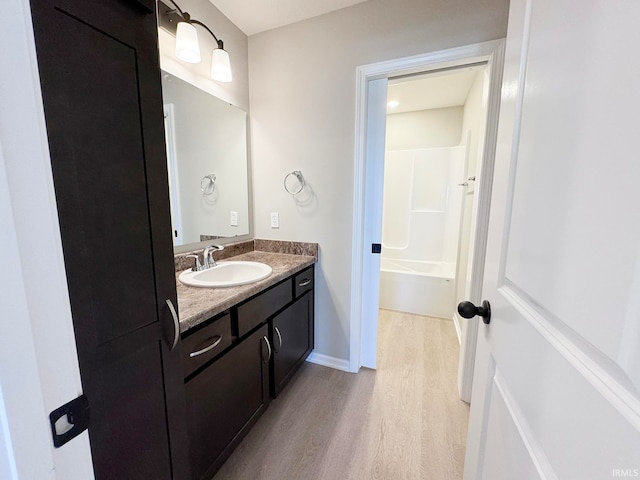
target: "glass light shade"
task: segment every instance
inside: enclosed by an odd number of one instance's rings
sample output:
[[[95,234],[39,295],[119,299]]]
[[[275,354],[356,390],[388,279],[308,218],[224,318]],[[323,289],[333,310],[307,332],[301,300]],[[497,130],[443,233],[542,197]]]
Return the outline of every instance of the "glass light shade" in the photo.
[[[177,26],[176,41],[176,56],[183,61],[190,63],[199,63],[201,60],[200,52],[197,35],[197,32],[194,26],[186,22],[179,22]]]
[[[225,50],[220,48],[213,49],[212,58],[211,75],[214,80],[222,82],[232,82],[232,75],[229,56]]]

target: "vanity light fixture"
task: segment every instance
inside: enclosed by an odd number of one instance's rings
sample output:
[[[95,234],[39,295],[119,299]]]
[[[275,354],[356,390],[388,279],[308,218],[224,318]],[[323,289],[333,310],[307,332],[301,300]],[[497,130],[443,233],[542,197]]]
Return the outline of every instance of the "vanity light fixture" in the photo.
[[[232,82],[232,76],[229,56],[223,47],[223,41],[217,38],[215,34],[203,23],[193,18],[179,7],[173,0],[168,0],[175,8],[171,7],[163,2],[158,0],[158,14],[159,26],[170,33],[176,35],[176,56],[183,61],[190,63],[199,63],[201,59],[197,33],[195,25],[199,25],[209,32],[217,43],[217,48],[213,49],[211,65],[211,76],[214,80],[222,82]]]

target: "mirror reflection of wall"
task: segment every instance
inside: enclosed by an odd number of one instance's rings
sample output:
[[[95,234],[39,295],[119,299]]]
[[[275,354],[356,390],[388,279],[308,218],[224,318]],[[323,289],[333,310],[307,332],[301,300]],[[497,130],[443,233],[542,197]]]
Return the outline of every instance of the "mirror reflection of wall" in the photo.
[[[194,86],[164,71],[162,80],[171,204],[174,246],[249,234],[247,162],[246,112],[225,102]]]

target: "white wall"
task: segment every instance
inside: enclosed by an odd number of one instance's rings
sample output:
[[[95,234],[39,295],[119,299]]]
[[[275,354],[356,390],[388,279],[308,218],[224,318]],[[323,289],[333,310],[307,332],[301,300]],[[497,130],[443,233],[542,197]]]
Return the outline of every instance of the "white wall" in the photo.
[[[319,242],[320,258],[317,270],[316,297],[316,352],[343,360],[349,357],[349,332],[355,112],[355,68],[360,65],[505,37],[508,8],[508,0],[449,1],[423,0],[370,0],[363,3],[302,22],[249,37],[250,91],[254,189],[254,234],[261,238]],[[306,207],[299,207],[282,187],[283,176],[295,169],[300,169],[315,192],[315,201]],[[280,212],[280,229],[270,229],[269,212]]]
[[[403,150],[387,150],[385,157],[382,240],[382,257],[409,260],[456,263],[462,193],[458,184],[462,177],[466,148],[459,146]]]
[[[460,144],[464,109],[461,105],[456,107],[442,108],[402,113],[391,114],[387,115],[386,150],[400,150],[452,146]]]
[[[386,144],[384,179],[382,240],[382,257],[440,262],[455,262],[455,252],[450,245],[457,245],[458,227],[449,217],[459,218],[459,201],[453,196],[459,192],[452,188],[459,176],[457,172],[464,160],[464,155],[459,147],[463,116],[463,106],[459,106],[387,115]]]

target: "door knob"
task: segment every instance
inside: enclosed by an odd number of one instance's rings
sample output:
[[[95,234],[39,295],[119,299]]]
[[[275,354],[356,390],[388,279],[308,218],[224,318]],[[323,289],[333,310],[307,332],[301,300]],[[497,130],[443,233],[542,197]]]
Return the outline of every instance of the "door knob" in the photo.
[[[482,306],[477,307],[472,303],[468,301],[464,301],[460,303],[457,308],[459,314],[463,317],[468,319],[472,318],[477,315],[482,317],[484,323],[488,325],[491,319],[491,310],[490,303],[486,300],[482,301]]]

